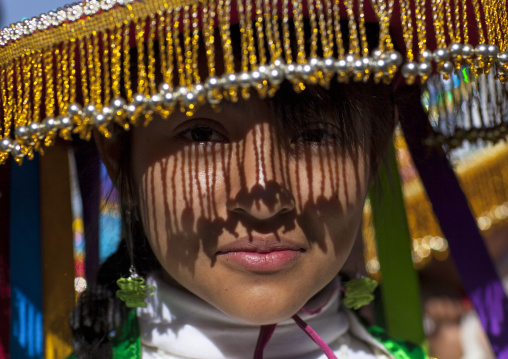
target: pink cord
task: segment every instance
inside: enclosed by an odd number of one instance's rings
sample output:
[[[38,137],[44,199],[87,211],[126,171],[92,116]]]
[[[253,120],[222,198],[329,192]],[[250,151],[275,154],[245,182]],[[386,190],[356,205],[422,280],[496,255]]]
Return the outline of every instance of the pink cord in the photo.
[[[273,324],[269,325],[265,325],[261,326],[254,354],[254,359],[262,359],[264,350],[274,331],[277,325],[278,324]]]
[[[299,327],[317,344],[326,355],[328,359],[337,359],[336,355],[335,355],[331,349],[315,331],[297,315],[294,315],[292,318]]]
[[[294,315],[292,318],[299,327],[316,343],[327,357],[329,359],[337,359],[336,355],[335,355],[331,349],[317,333],[306,323],[297,315]],[[261,326],[254,354],[254,359],[263,359],[263,353],[265,348],[269,341],[272,336],[277,324],[273,324],[271,325],[267,325]]]

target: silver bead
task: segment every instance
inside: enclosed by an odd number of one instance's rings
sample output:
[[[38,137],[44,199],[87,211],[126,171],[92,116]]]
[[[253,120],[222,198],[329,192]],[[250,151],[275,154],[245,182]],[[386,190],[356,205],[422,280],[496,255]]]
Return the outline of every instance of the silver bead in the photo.
[[[263,81],[268,79],[269,70],[270,70],[267,66],[261,65],[255,70],[251,72],[252,81],[253,85],[255,85]]]
[[[355,56],[351,54],[347,54],[345,59],[349,69],[353,71],[354,63],[356,60]]]
[[[100,8],[100,5],[98,1],[96,0],[88,0],[85,5],[83,10],[84,10],[85,15],[90,16],[94,15]]]
[[[464,59],[468,59],[474,56],[474,48],[469,44],[465,44],[463,45],[462,46],[462,54],[461,54]]]
[[[338,73],[342,73],[347,72],[348,67],[345,59],[339,59],[339,60],[335,62],[335,68]]]
[[[450,55],[454,58],[459,57],[457,56],[462,56],[462,44],[458,43],[452,43],[451,45],[450,43],[449,49]]]
[[[429,62],[433,61],[434,54],[433,56],[433,54],[430,50],[426,49],[420,55],[421,59],[425,62]]]
[[[174,97],[172,92],[167,92],[163,95],[162,100],[162,102],[163,106],[167,107],[171,107],[175,105],[176,101]]]
[[[388,58],[391,64],[397,66],[397,67],[401,65],[403,61],[403,59],[400,53],[396,51],[392,51],[394,52],[389,53]]]
[[[93,117],[97,114],[97,110],[95,105],[91,104],[89,104],[83,108],[83,113],[85,117]]]
[[[363,59],[357,59],[354,63],[354,68],[353,70],[355,74],[357,74],[364,73],[367,69],[369,65],[369,64],[364,62]]]
[[[32,124],[29,124],[27,133],[29,136],[36,135],[38,135],[37,134],[39,130],[39,124],[34,122],[30,123]]]
[[[125,108],[126,114],[129,119],[130,119],[136,114],[137,108],[136,106],[131,104],[132,105],[127,105]]]
[[[251,85],[254,85],[258,83],[262,82],[262,75],[259,71],[255,70],[251,72]]]
[[[73,103],[75,104],[70,104],[67,109],[67,112],[70,117],[77,116],[82,116],[82,111],[80,105]]]
[[[100,6],[102,10],[109,10],[114,7],[114,5],[117,3],[113,0],[101,0],[100,2]]]
[[[246,87],[251,85],[251,78],[250,74],[246,72],[242,72],[238,77],[238,84],[243,87]]]
[[[11,147],[11,155],[15,157],[24,157],[24,154],[22,153],[21,146],[19,143],[14,143]]]
[[[72,130],[74,126],[73,122],[71,118],[66,116],[63,116],[59,118],[60,125],[63,129]]]
[[[133,96],[132,106],[133,105],[137,107],[140,107],[145,105],[148,99],[146,95],[138,93]]]
[[[115,112],[112,107],[106,106],[105,105],[102,109],[102,114],[108,121],[112,119],[114,116]]]
[[[51,24],[50,24],[48,16],[45,14],[41,14],[37,22],[37,29],[41,31],[42,31],[48,28]]]
[[[364,57],[360,60],[364,63],[365,69],[370,69],[371,63],[372,63],[372,59],[369,57]]]
[[[301,70],[302,68],[302,76],[305,78],[307,78],[311,76],[315,73],[317,69],[313,66],[309,64],[304,64],[306,65],[302,65]]]
[[[196,95],[196,96],[201,97],[199,96],[204,96],[206,92],[206,90],[204,86],[201,84],[199,83],[195,85],[193,90]]]
[[[497,57],[499,64],[504,65],[508,64],[508,52],[506,51],[504,52],[499,53]]]
[[[430,76],[430,75],[432,72],[432,66],[430,62],[422,62],[418,64],[418,74],[421,76]]]
[[[371,55],[374,60],[378,59],[382,57],[383,53],[380,49],[377,48],[373,50]]]
[[[490,46],[489,44],[487,48],[488,52],[488,56],[492,58],[496,58],[499,52],[499,49],[497,45],[491,44]]]
[[[266,75],[269,71],[268,67],[264,65],[262,65],[258,67],[257,70],[262,76],[266,76]],[[277,63],[281,63],[281,61],[279,60],[274,61]]]
[[[57,130],[60,124],[59,120],[51,117],[44,120],[44,122],[45,126],[48,131],[53,131]]]
[[[314,72],[318,70],[322,70],[324,67],[323,59],[322,61],[321,59],[316,57],[311,57],[308,63],[312,67],[313,71]]]
[[[325,58],[323,62],[323,68],[325,71],[332,72],[335,70],[335,61],[332,59],[334,58]]]
[[[105,116],[101,113],[94,115],[93,118],[94,125],[98,127],[107,124],[107,120]]]
[[[404,78],[409,78],[409,77],[418,75],[418,69],[419,71],[418,64],[415,62],[409,62],[404,64],[403,63],[401,70],[401,74],[402,74]]]
[[[197,96],[195,92],[193,91],[188,91],[186,95],[182,99],[185,106],[188,107],[192,105],[196,105],[197,101]]]
[[[281,70],[276,68],[273,68],[269,71],[268,76],[268,81],[274,85],[279,85],[284,79],[284,74]]]
[[[210,91],[214,90],[218,88],[219,88],[219,82],[218,78],[214,77],[210,77],[206,80],[205,84],[205,88]]]
[[[4,138],[0,140],[0,151],[1,151],[5,152],[10,151],[12,144],[11,145],[11,140],[8,138]]]
[[[450,56],[450,51],[449,53],[448,49],[443,48],[439,48],[434,51],[434,60],[437,62],[443,62],[449,60]]]
[[[238,79],[236,75],[237,74],[232,73],[230,74],[229,74],[225,77],[225,81],[224,84],[226,88],[237,86],[237,83]]]
[[[375,69],[380,72],[385,73],[388,71],[389,66],[388,62],[384,59],[381,58],[375,61]]]
[[[284,62],[280,59],[276,59],[273,63],[272,67],[280,68],[285,66]]]
[[[20,126],[15,129],[15,137],[20,139],[25,140],[29,137],[28,130],[29,129],[25,126]]]
[[[82,6],[77,4],[75,5],[71,5],[71,6],[67,8],[67,19],[70,21],[75,21],[79,19],[82,16],[83,12]]]
[[[162,96],[159,94],[153,94],[148,101],[149,106],[153,108],[154,108],[159,105],[162,101]]]
[[[124,99],[120,97],[117,97],[112,100],[110,104],[111,104],[112,109],[116,112],[118,112],[123,111],[126,104]]]
[[[171,91],[171,86],[168,84],[164,82],[159,85],[159,92],[163,94],[164,93]]]
[[[188,88],[185,86],[181,86],[177,88],[175,94],[175,100],[179,101],[183,101],[188,92]]]
[[[485,44],[479,44],[475,49],[475,54],[476,56],[487,57],[488,55],[488,46]]]
[[[445,75],[449,75],[454,71],[454,67],[452,63],[449,61],[447,61],[443,63],[440,73]]]
[[[297,77],[297,65],[296,65],[293,63],[286,65],[285,69],[286,75],[288,79],[293,79]]]

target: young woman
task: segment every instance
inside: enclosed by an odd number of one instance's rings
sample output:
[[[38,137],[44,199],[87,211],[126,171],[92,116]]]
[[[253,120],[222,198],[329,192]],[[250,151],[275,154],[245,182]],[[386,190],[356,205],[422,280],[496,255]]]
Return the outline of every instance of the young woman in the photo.
[[[154,117],[148,126],[135,128],[129,133],[121,132],[109,139],[97,137],[103,158],[122,195],[124,212],[132,226],[126,234],[135,266],[156,289],[154,296],[147,298],[148,307],[137,310],[143,358],[244,358],[256,352],[259,358],[274,328],[273,336],[265,349],[265,358],[319,358],[325,353],[351,357],[386,357],[388,352],[368,334],[350,312],[340,304],[341,285],[337,275],[348,257],[359,230],[365,196],[395,125],[391,95],[387,86],[368,84],[333,85],[327,90],[313,86],[297,95],[286,82],[273,98],[263,101],[254,93],[250,99],[222,103],[219,112],[205,105],[192,116],[176,113],[166,120]],[[111,341],[107,336],[116,324],[105,314],[116,307],[98,313],[98,319],[88,307],[102,306],[94,293],[85,293],[73,317],[78,357],[111,356]],[[128,275],[129,263],[125,248],[121,247],[103,268],[102,282],[109,294],[106,303],[110,303],[119,275]],[[297,325],[302,318],[322,337],[316,346]],[[91,339],[89,331],[96,329]]]

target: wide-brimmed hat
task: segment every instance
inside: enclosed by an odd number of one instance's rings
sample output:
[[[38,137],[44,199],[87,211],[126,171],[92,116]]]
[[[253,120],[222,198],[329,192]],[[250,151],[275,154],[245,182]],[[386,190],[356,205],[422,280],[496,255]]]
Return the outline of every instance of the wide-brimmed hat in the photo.
[[[165,116],[177,109],[191,114],[203,103],[217,104],[225,98],[234,101],[241,96],[249,96],[249,89],[255,89],[263,96],[271,96],[283,80],[290,80],[297,91],[312,83],[326,86],[329,81],[366,81],[370,78],[389,83],[400,74],[406,84],[424,83],[432,73],[441,73],[447,78],[456,70],[467,69],[460,82],[468,84],[467,72],[473,77],[491,72],[498,83],[505,83],[508,71],[507,6],[501,1],[458,0],[322,1],[256,0],[234,1],[92,0],[73,4],[9,26],[0,31],[0,161],[5,161],[9,154],[19,161],[52,144],[58,136],[69,139],[75,134],[88,140],[94,127],[107,137],[113,122],[125,127],[148,120],[146,113],[156,111]],[[374,21],[379,27],[375,48],[370,47],[366,27]],[[446,115],[447,105],[436,103],[437,114]],[[240,42],[232,41],[233,26],[241,36]],[[478,133],[468,137],[460,132],[454,137],[473,140]],[[444,137],[433,142],[442,145]]]

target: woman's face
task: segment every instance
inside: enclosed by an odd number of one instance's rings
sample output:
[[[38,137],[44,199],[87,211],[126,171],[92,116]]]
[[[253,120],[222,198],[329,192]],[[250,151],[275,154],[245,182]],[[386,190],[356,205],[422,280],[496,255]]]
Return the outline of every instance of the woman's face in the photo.
[[[348,256],[359,228],[369,177],[368,159],[361,150],[354,160],[346,154],[339,141],[338,127],[325,116],[310,120],[294,129],[279,129],[286,119],[275,119],[269,103],[256,98],[236,103],[224,103],[219,113],[206,106],[190,118],[178,113],[165,120],[155,119],[146,127],[133,129],[131,152],[133,174],[144,228],[153,251],[168,275],[169,281],[173,280],[233,318],[243,322],[261,325],[279,322],[291,317],[338,273]]]

